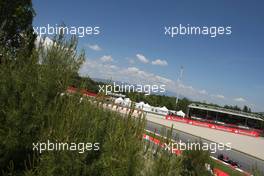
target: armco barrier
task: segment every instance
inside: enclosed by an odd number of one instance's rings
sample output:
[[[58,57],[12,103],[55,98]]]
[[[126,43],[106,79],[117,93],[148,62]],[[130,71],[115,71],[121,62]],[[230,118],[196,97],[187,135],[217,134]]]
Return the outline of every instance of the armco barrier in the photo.
[[[220,125],[204,122],[199,121],[185,118],[180,117],[176,116],[168,115],[164,118],[167,120],[170,120],[175,121],[192,125],[203,127],[219,130],[232,133],[244,135],[255,137],[259,137],[261,133],[255,130],[249,130],[236,128],[232,127],[228,127]]]
[[[160,142],[161,141],[157,139],[148,135],[144,134],[143,135],[143,139],[148,140],[152,142],[157,145],[162,146],[160,147],[165,147],[165,145]],[[177,155],[179,155],[183,152],[181,150],[175,149],[171,151],[173,153]]]
[[[215,168],[214,170],[214,174],[217,176],[228,176],[230,175],[226,173],[219,169]]]

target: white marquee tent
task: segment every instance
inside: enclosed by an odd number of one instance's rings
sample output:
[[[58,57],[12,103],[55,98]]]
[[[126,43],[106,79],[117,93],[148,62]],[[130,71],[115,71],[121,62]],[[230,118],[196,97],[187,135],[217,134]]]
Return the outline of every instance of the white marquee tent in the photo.
[[[160,108],[158,108],[158,113],[164,114],[167,115],[169,110],[164,106]]]
[[[181,110],[179,111],[177,111],[176,115],[183,117],[185,117],[185,113]]]
[[[125,106],[130,107],[131,105],[131,100],[129,98],[125,98],[122,104]]]
[[[118,98],[116,98],[114,102],[116,104],[121,104],[125,101],[120,97]]]

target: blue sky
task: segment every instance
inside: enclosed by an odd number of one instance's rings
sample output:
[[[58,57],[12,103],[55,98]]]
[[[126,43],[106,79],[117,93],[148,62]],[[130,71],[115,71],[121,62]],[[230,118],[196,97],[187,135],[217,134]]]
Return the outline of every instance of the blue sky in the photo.
[[[199,1],[193,0],[166,0],[162,1],[144,0],[112,0],[82,1],[78,0],[72,1],[53,1],[49,0],[41,1],[34,0],[33,4],[37,15],[34,21],[34,26],[54,25],[64,23],[68,26],[100,26],[100,35],[79,38],[78,49],[85,49],[87,58],[86,62],[80,71],[81,74],[99,78],[112,78],[120,81],[124,81],[154,84],[156,82],[167,84],[167,89],[172,92],[177,91],[191,99],[221,104],[240,105],[249,105],[254,111],[264,111],[264,72],[263,68],[264,64],[264,37],[263,33],[264,25],[264,1],[258,0],[225,0],[221,1],[211,0],[203,0]],[[208,36],[182,36],[171,38],[165,34],[164,26],[178,26],[178,24],[196,26],[232,26],[232,34],[212,38]],[[181,66],[185,67],[181,83],[176,83]]]

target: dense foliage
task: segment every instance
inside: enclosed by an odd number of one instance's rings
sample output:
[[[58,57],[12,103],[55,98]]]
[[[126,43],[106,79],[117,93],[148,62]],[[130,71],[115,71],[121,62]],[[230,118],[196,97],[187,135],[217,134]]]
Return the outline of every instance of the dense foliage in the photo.
[[[24,54],[30,55],[34,47],[34,42],[36,37],[33,33],[32,21],[35,14],[33,9],[31,0],[0,0],[0,45],[6,47],[3,49],[7,50],[13,54],[16,54],[19,50],[23,50]]]
[[[13,56],[7,53],[3,53],[3,58],[9,62],[3,62],[0,66],[0,122],[0,154],[1,158],[0,162],[1,170],[5,173],[29,175],[106,175],[126,175],[131,172],[137,172],[141,165],[138,159],[141,148],[141,137],[143,132],[144,122],[141,118],[134,119],[130,116],[123,118],[118,114],[102,108],[86,99],[80,103],[80,95],[71,95],[63,94],[74,78],[85,55],[76,55],[75,49],[76,45],[76,41],[64,41],[62,37],[58,37],[54,45],[48,48],[43,46],[35,50],[29,59],[23,53]],[[41,142],[46,142],[47,140],[51,141],[68,142],[100,143],[100,149],[98,152],[92,151],[81,154],[76,151],[50,151],[40,154],[36,151],[32,151],[32,143]]]
[[[75,87],[82,89],[85,89],[95,93],[98,93],[99,91],[99,85],[105,84],[103,83],[97,82],[88,77],[82,77],[78,75],[80,74],[76,73],[73,77],[73,79],[70,85],[70,86]]]

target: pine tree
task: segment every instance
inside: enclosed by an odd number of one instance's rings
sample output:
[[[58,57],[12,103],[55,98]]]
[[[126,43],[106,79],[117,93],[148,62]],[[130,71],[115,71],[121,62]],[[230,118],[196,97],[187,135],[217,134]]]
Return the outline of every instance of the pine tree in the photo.
[[[31,0],[0,0],[0,48],[4,49],[15,55],[19,51],[24,51],[28,57],[30,55],[34,47],[34,42],[36,37],[33,31],[32,23],[33,19],[35,13],[33,9]]]

